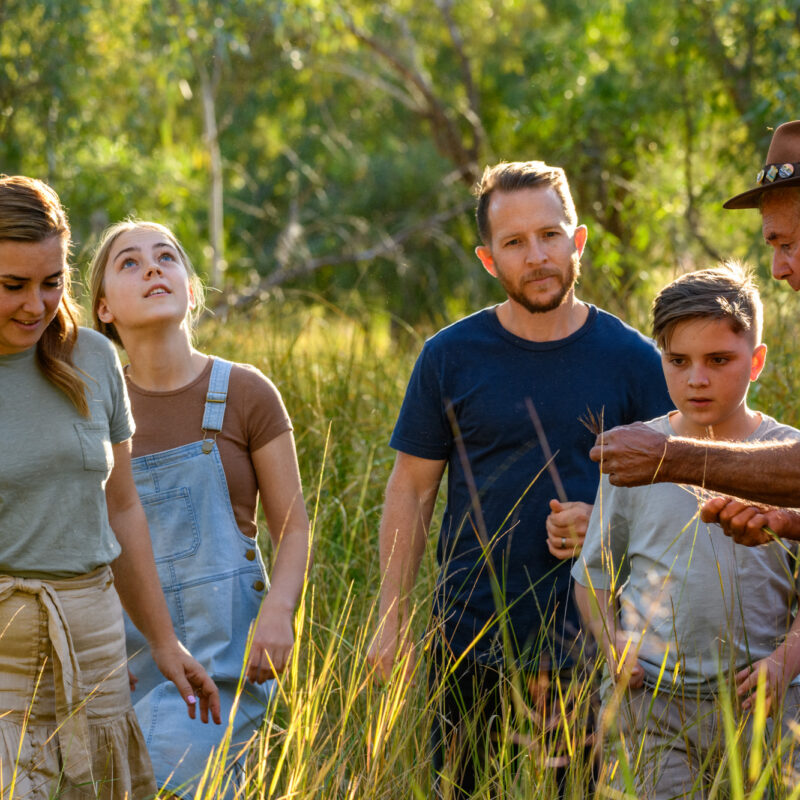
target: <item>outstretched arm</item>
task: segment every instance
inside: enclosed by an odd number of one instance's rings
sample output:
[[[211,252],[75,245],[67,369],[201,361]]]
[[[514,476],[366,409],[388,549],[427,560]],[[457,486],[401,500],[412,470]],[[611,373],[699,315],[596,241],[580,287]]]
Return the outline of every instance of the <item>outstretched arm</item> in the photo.
[[[795,507],[800,489],[800,441],[753,444],[667,437],[640,422],[627,426],[621,426],[600,434],[590,453],[591,458],[599,463],[613,485],[633,486],[659,482],[685,483],[704,487],[710,491],[743,497],[759,502],[784,507]]]
[[[130,439],[113,446],[114,466],[106,485],[106,493],[109,521],[122,549],[121,554],[112,564],[116,588],[123,606],[134,624],[147,639],[154,661],[165,677],[174,682],[187,704],[189,716],[194,718],[198,698],[203,722],[207,722],[209,710],[215,723],[220,723],[220,706],[217,688],[200,664],[194,659],[177,639],[156,570],[147,522],[133,480],[130,458]]]
[[[379,533],[381,581],[378,627],[368,654],[368,660],[382,679],[390,677],[399,649],[402,653],[411,647],[408,630],[408,599],[416,579],[426,542],[439,485],[445,468],[446,461],[426,459],[398,452],[393,470],[388,482]]]
[[[257,618],[246,670],[247,679],[259,684],[281,673],[289,663],[294,643],[294,613],[311,560],[309,541],[309,521],[304,501],[293,435],[291,431],[286,431],[253,453],[252,457],[259,488],[259,492],[275,554],[269,590]]]

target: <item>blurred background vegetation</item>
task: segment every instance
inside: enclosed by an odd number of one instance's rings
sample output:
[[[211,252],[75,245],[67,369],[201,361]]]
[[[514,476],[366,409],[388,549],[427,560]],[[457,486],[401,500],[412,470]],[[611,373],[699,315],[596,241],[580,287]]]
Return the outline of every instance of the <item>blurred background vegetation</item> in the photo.
[[[589,238],[579,294],[645,329],[651,296],[673,275],[733,255],[758,265],[767,302],[768,367],[752,394],[755,405],[798,425],[797,297],[767,279],[770,263],[756,211],[724,212],[722,201],[753,184],[775,125],[800,116],[800,0],[395,0],[384,4],[362,0],[124,0],[0,0],[0,172],[41,177],[54,186],[69,210],[75,238],[74,264],[83,269],[104,226],[132,214],[172,226],[211,285],[215,315],[199,329],[200,348],[259,366],[278,384],[292,417],[316,544],[316,565],[298,620],[298,654],[255,749],[270,753],[246,779],[259,797],[426,797],[429,765],[421,758],[430,717],[423,678],[407,690],[398,678],[379,696],[363,660],[377,621],[377,529],[384,488],[394,455],[386,445],[411,366],[425,333],[503,296],[471,252],[477,243],[470,188],[485,164],[502,159],[541,159],[565,167]],[[436,559],[429,547],[418,589],[420,631],[426,617]],[[504,797],[532,797],[548,777],[532,758],[529,777]],[[591,765],[577,761],[567,797],[584,798]]]
[[[565,167],[590,238],[585,258],[582,295],[638,322],[662,278],[732,254],[768,265],[755,213],[722,211],[721,201],[753,183],[775,125],[799,115],[800,89],[795,53],[800,45],[800,0],[451,0],[372,2],[357,0],[125,0],[0,0],[0,171],[38,176],[52,183],[69,209],[76,239],[75,262],[82,267],[97,235],[107,223],[132,214],[173,225],[210,283],[224,292],[215,299],[223,308],[245,306],[274,291],[300,293],[429,329],[501,297],[472,254],[476,240],[469,189],[485,164],[501,159],[542,159]]]

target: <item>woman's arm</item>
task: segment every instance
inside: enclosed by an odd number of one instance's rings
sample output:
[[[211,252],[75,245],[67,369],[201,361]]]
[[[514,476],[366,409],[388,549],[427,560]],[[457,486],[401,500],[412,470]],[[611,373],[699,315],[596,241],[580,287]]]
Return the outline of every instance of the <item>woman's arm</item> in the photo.
[[[271,577],[271,585],[257,619],[247,667],[247,678],[256,683],[260,683],[281,673],[288,664],[294,642],[293,618],[295,610],[311,560],[309,537],[309,521],[304,502],[293,436],[291,430],[281,434],[252,454],[261,500],[276,555]]]
[[[174,682],[186,702],[189,716],[194,718],[198,696],[200,701],[201,720],[207,723],[209,709],[215,723],[220,724],[220,708],[218,690],[201,665],[194,659],[177,639],[158,578],[146,518],[136,490],[131,469],[130,439],[113,446],[114,466],[106,485],[106,493],[109,521],[122,549],[121,553],[111,565],[114,575],[116,588],[123,606],[133,622],[148,640],[154,661],[165,677]]]

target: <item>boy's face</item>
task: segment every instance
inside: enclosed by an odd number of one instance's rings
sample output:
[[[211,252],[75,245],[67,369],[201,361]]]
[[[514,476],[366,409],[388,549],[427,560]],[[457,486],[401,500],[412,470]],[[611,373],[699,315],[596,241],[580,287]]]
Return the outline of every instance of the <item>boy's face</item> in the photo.
[[[750,381],[756,380],[764,364],[766,353],[766,345],[753,346],[749,332],[734,333],[728,320],[699,318],[679,322],[675,327],[667,347],[662,354],[662,363],[669,393],[680,415],[673,423],[680,435],[697,437],[710,436],[723,439],[740,439],[752,433],[752,420],[746,404],[746,396]]]

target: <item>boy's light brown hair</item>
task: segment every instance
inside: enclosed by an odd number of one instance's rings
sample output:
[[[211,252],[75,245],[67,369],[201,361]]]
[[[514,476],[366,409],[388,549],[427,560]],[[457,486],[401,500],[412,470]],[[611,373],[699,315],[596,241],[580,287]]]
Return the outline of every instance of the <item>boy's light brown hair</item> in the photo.
[[[491,230],[487,212],[493,191],[510,192],[528,188],[552,187],[558,196],[568,223],[575,228],[577,224],[577,215],[567,179],[563,169],[550,166],[541,161],[527,161],[525,162],[502,162],[490,167],[486,167],[481,178],[474,188],[474,194],[478,199],[476,211],[477,225],[481,239],[486,247],[491,245]]]
[[[668,349],[672,334],[677,324],[683,321],[698,319],[725,319],[736,334],[743,333],[750,338],[754,347],[760,343],[763,320],[763,308],[758,288],[749,267],[735,260],[728,260],[715,267],[684,274],[663,288],[656,297],[652,306],[652,335],[662,352]]]

